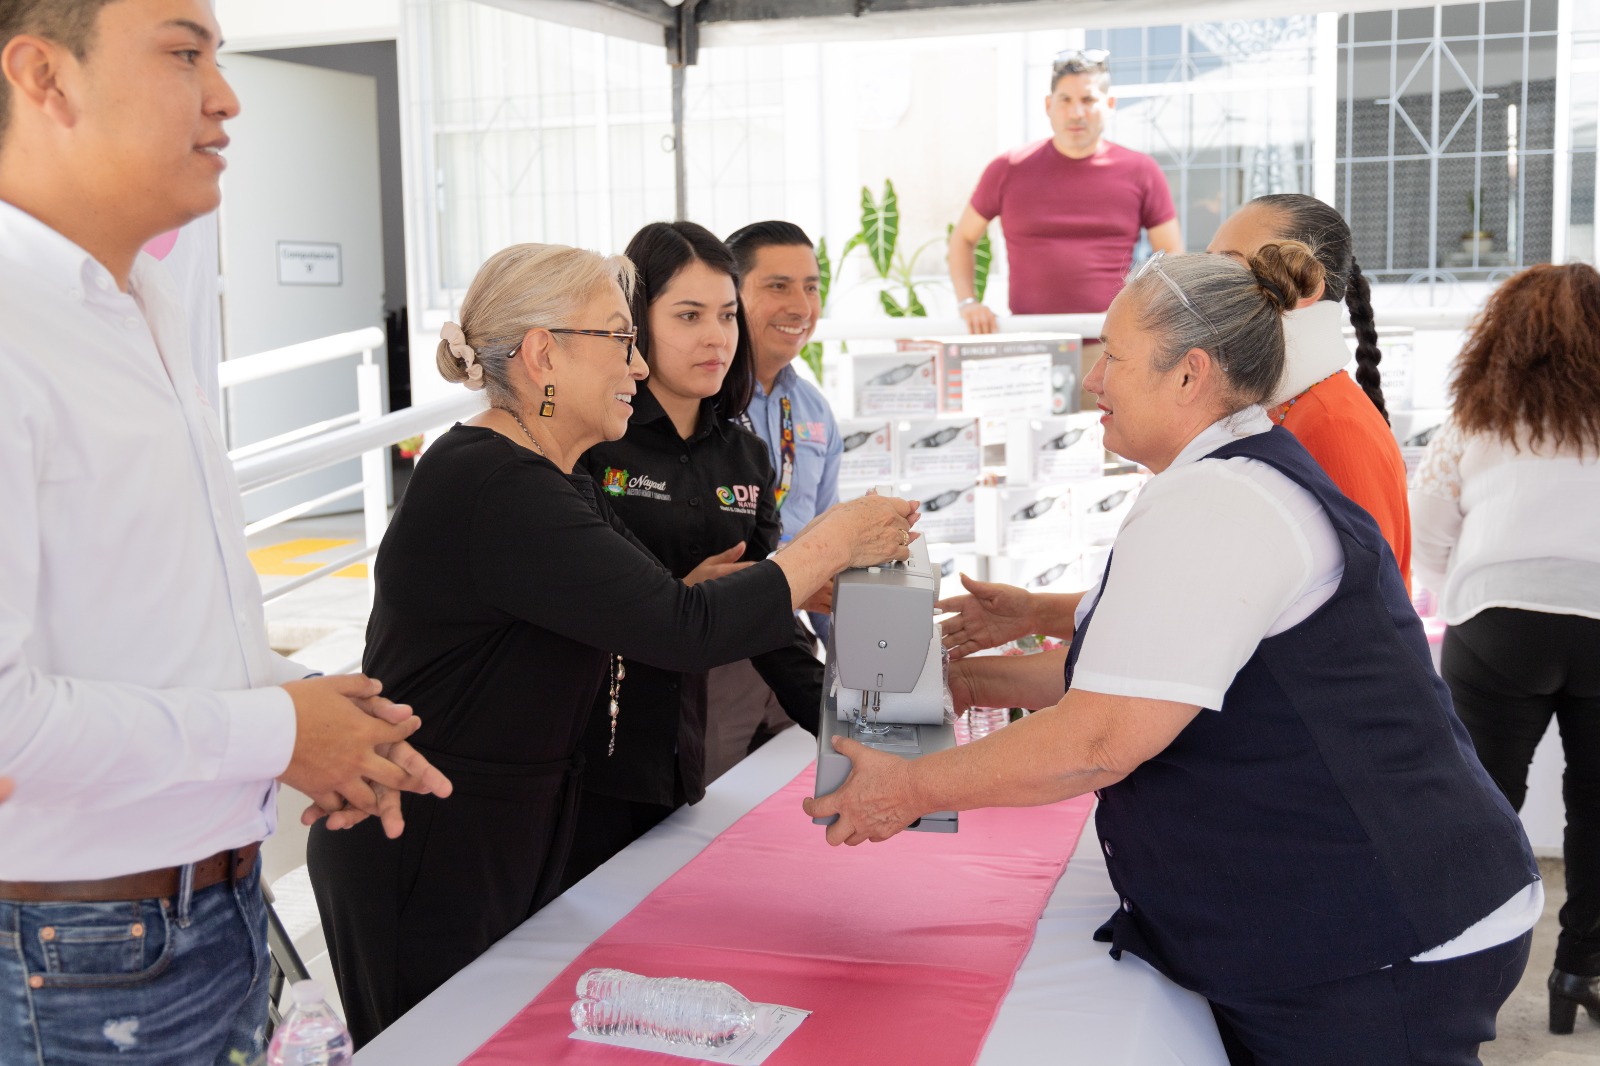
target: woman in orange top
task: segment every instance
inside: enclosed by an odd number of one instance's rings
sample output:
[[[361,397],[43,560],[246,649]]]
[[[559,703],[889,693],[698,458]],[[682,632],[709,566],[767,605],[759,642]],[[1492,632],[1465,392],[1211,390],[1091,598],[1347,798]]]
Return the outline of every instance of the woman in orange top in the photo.
[[[1354,258],[1351,231],[1336,209],[1304,194],[1272,194],[1250,201],[1221,225],[1207,250],[1245,261],[1266,243],[1297,239],[1311,246],[1325,269],[1324,291],[1285,316],[1286,366],[1278,390],[1265,406],[1273,420],[1292,432],[1346,496],[1372,514],[1391,548],[1409,591],[1411,542],[1406,473],[1398,445],[1390,430],[1377,367],[1381,358],[1367,282]],[[1358,338],[1356,381],[1344,370],[1350,355],[1343,339],[1340,302],[1346,304]]]

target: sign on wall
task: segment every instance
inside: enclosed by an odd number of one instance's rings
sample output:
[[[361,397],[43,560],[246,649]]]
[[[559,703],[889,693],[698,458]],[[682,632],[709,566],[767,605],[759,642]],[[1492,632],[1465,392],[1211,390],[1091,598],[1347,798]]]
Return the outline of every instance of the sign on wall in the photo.
[[[277,246],[279,285],[338,286],[342,284],[342,256],[341,245],[336,243],[290,242],[278,241]]]

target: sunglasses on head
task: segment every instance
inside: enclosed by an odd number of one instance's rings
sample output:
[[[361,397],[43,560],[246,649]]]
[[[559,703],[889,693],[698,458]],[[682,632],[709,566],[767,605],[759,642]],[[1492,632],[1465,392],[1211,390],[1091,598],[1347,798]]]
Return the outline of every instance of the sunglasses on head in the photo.
[[[1110,52],[1104,49],[1070,49],[1058,53],[1053,62],[1053,74],[1103,73],[1108,70]]]
[[[1177,282],[1163,269],[1161,264],[1166,255],[1164,251],[1157,251],[1145,262],[1133,276],[1133,281],[1137,282],[1147,274],[1154,274],[1163,282],[1186,309],[1207,326],[1212,334],[1216,344],[1215,358],[1226,369],[1221,334],[1212,323],[1187,296]]]

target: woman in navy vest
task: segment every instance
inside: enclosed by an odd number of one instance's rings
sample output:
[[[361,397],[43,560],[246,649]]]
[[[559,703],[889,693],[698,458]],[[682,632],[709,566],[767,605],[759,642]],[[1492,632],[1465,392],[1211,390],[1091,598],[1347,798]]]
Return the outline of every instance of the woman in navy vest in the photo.
[[[839,814],[826,836],[831,844],[887,839],[928,811],[1046,803],[1097,790],[1097,829],[1120,906],[1111,928],[1113,958],[1129,951],[1210,1001],[1231,1062],[1301,1066],[1473,1065],[1522,969],[1544,896],[1521,824],[1482,768],[1439,680],[1389,547],[1371,517],[1344,497],[1290,433],[1273,425],[1258,404],[1273,393],[1284,368],[1282,313],[1321,284],[1323,270],[1303,243],[1267,244],[1244,265],[1224,256],[1155,257],[1132,278],[1107,313],[1104,353],[1085,385],[1098,398],[1109,449],[1155,472],[1123,525],[1102,583],[1071,606],[1076,622],[1063,670],[1061,656],[963,658],[950,669],[956,704],[1047,708],[978,742],[909,762],[839,740],[855,769],[841,790],[806,804],[812,816]]]

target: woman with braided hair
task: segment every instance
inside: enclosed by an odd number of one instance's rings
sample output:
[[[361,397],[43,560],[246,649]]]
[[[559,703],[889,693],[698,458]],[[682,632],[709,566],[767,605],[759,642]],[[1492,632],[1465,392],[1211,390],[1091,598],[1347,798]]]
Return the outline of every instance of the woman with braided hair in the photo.
[[[1377,525],[1261,407],[1283,377],[1285,314],[1323,286],[1323,269],[1305,244],[1264,244],[1243,265],[1224,255],[1156,256],[1118,294],[1106,317],[1102,356],[1084,382],[1101,409],[1106,448],[1154,472],[1120,529],[1100,587],[1070,599],[1071,647],[1062,655],[962,657],[948,671],[955,706],[1024,706],[1041,710],[976,742],[909,761],[836,738],[853,771],[839,790],[804,803],[812,817],[829,818],[828,842],[852,845],[889,838],[929,811],[1043,804],[1097,791],[1096,829],[1119,905],[1110,927],[1112,955],[1132,954],[1210,1001],[1230,1062],[1242,1066],[1473,1066],[1523,968],[1544,897],[1531,851],[1514,812],[1483,768],[1429,659],[1427,642]]]
[[[1404,464],[1397,443],[1389,429],[1378,366],[1381,359],[1368,284],[1355,259],[1351,230],[1336,209],[1306,194],[1290,193],[1259,196],[1224,221],[1207,249],[1244,261],[1266,242],[1296,240],[1310,246],[1325,270],[1322,290],[1307,297],[1285,316],[1285,368],[1283,378],[1264,404],[1274,421],[1295,435],[1345,495],[1369,512],[1382,530],[1408,587],[1411,563],[1410,517]],[[1344,370],[1350,356],[1342,334],[1341,302],[1346,306],[1358,339],[1355,381]]]

